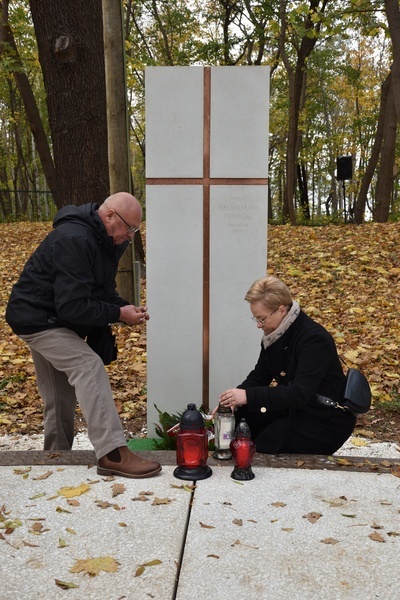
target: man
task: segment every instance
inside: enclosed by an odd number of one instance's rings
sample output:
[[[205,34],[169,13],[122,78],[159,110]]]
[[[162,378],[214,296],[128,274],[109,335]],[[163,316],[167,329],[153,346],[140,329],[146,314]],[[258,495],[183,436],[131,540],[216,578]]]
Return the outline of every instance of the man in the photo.
[[[147,308],[133,306],[119,296],[115,288],[115,277],[119,259],[141,223],[142,211],[137,199],[124,191],[108,197],[102,205],[92,204],[64,206],[56,215],[52,230],[28,260],[18,281],[13,287],[6,311],[6,319],[14,332],[29,345],[35,366],[38,388],[44,403],[44,450],[70,450],[73,444],[76,401],[78,401],[88,428],[88,434],[98,459],[97,474],[106,475],[114,474],[132,478],[150,477],[162,471],[159,462],[142,460],[127,448],[123,429],[114,403],[109,379],[101,359],[84,340],[93,328],[120,321],[130,325],[138,325],[149,319]]]

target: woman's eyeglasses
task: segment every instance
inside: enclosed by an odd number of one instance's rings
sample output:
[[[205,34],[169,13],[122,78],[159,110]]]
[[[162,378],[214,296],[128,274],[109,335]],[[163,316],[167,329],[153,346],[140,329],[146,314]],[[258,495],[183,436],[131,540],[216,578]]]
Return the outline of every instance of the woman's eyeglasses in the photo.
[[[250,318],[258,324],[263,325],[279,308],[279,307],[276,309],[271,313],[267,316],[263,318],[258,318],[254,316],[253,316]]]

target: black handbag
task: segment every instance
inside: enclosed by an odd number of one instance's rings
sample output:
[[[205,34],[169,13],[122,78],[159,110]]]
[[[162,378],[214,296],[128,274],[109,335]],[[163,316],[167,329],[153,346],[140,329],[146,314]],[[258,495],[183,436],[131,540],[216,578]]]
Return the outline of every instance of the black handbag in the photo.
[[[355,415],[367,413],[370,408],[371,404],[371,391],[370,386],[365,376],[357,369],[353,368],[349,368],[346,377],[346,384],[343,399],[341,405]]]
[[[105,365],[109,365],[112,361],[116,360],[118,351],[116,343],[116,336],[112,333],[112,329],[110,325],[105,325],[107,326],[94,327],[87,337],[86,341],[93,351],[99,355]]]
[[[340,408],[353,414],[356,416],[368,412],[371,405],[371,392],[369,384],[365,376],[357,369],[353,368],[349,368],[347,372],[345,389],[343,398],[339,403],[329,398],[321,395],[315,394],[314,398],[318,403],[328,407]]]

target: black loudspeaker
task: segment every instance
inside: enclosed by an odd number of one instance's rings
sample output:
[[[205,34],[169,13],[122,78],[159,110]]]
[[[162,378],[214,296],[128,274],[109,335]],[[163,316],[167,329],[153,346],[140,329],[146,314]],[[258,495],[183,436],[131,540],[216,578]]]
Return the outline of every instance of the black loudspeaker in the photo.
[[[352,155],[348,156],[343,156],[337,157],[337,175],[336,177],[338,181],[351,180],[352,178],[353,165],[352,162]]]

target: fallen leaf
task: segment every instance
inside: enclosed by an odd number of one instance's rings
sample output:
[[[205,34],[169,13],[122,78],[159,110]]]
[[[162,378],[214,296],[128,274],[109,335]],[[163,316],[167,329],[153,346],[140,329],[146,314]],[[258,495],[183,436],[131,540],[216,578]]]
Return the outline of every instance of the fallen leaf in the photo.
[[[72,511],[70,511],[59,506],[57,506],[56,511],[56,512],[61,513],[73,514],[70,512]]]
[[[70,528],[66,528],[66,531],[72,535],[76,535],[76,531],[74,529]]]
[[[80,502],[74,499],[67,499],[67,504],[71,506],[80,506]]]
[[[209,529],[213,529],[216,527],[214,526],[205,524],[201,522],[199,522],[201,527],[204,528]]]
[[[79,586],[71,582],[67,582],[57,579],[55,579],[55,584],[62,589],[68,589],[79,588]]]
[[[45,531],[49,531],[47,530],[49,529],[45,530],[42,528],[44,527],[42,523],[37,522],[33,524],[29,531],[29,532],[37,535],[42,533]]]
[[[322,543],[330,545],[334,545],[338,543],[339,543],[339,541],[333,538],[329,537],[322,540],[321,541]]]
[[[24,475],[28,474],[31,470],[31,467],[26,467],[28,468],[20,469],[14,469],[14,474],[19,475]]]
[[[30,543],[25,541],[22,542],[24,546],[31,547],[39,547],[39,545]]]
[[[377,524],[374,522],[373,523],[371,526],[371,528],[379,530],[377,529],[383,529],[385,528],[381,525]]]
[[[235,519],[231,522],[236,525],[241,526],[243,525],[243,523],[242,519]]]
[[[119,483],[115,483],[112,487],[112,497],[122,494],[126,491],[126,486],[123,484]]]
[[[289,532],[293,531],[295,529],[293,528],[282,528],[281,527],[282,531]]]
[[[59,542],[58,546],[59,548],[63,548],[68,546],[67,542],[64,539],[60,538],[59,537]]]
[[[335,462],[340,465],[347,466],[352,466],[353,464],[351,461],[345,458],[335,458]]]
[[[61,488],[58,490],[58,494],[67,498],[71,498],[77,496],[79,496],[89,491],[90,487],[90,486],[85,483],[81,483],[79,486],[75,487],[68,486]]]
[[[311,512],[303,516],[303,518],[305,518],[312,524],[319,520],[322,516],[322,514],[315,512]]]
[[[40,493],[34,496],[29,498],[29,500],[33,500],[37,499],[41,497],[44,497],[46,493],[45,492],[41,492],[43,493]]]
[[[95,501],[95,504],[101,508],[104,509],[111,507],[115,509],[116,510],[121,510],[119,506],[117,504],[113,504],[107,501],[102,501],[99,500]]]
[[[255,549],[260,549],[257,547],[242,543],[238,538],[232,545],[231,543],[231,547],[233,547],[237,545],[240,545],[248,548]]]
[[[360,447],[368,446],[369,444],[368,440],[365,440],[359,437],[352,437],[350,441],[353,446]]]
[[[142,564],[142,566],[146,567],[155,566],[163,563],[162,562],[162,561],[158,559],[155,559],[148,562]]]
[[[282,502],[275,502],[270,504],[273,506],[276,507],[285,507],[286,505],[286,503]]]
[[[162,564],[162,561],[158,559],[155,559],[153,560],[143,564],[139,565],[135,573],[135,577],[138,577],[142,575],[145,570],[146,567],[156,566],[157,565]]]
[[[368,536],[371,540],[379,542],[385,542],[385,540],[382,535],[375,531],[376,532],[372,533]]]
[[[209,557],[210,557],[218,559],[220,558],[218,555],[210,554],[206,556]]]
[[[169,498],[157,498],[157,497],[153,500],[152,505],[152,506],[159,505],[165,505],[170,503],[173,501]]]
[[[36,480],[42,480],[46,479],[52,475],[53,473],[53,471],[47,471],[47,472],[37,477],[34,477],[31,479]]]
[[[95,558],[90,557],[85,559],[77,560],[74,566],[70,568],[70,572],[75,573],[81,573],[87,574],[92,577],[98,575],[101,570],[107,572],[117,572],[119,564],[113,557],[107,556]]]

